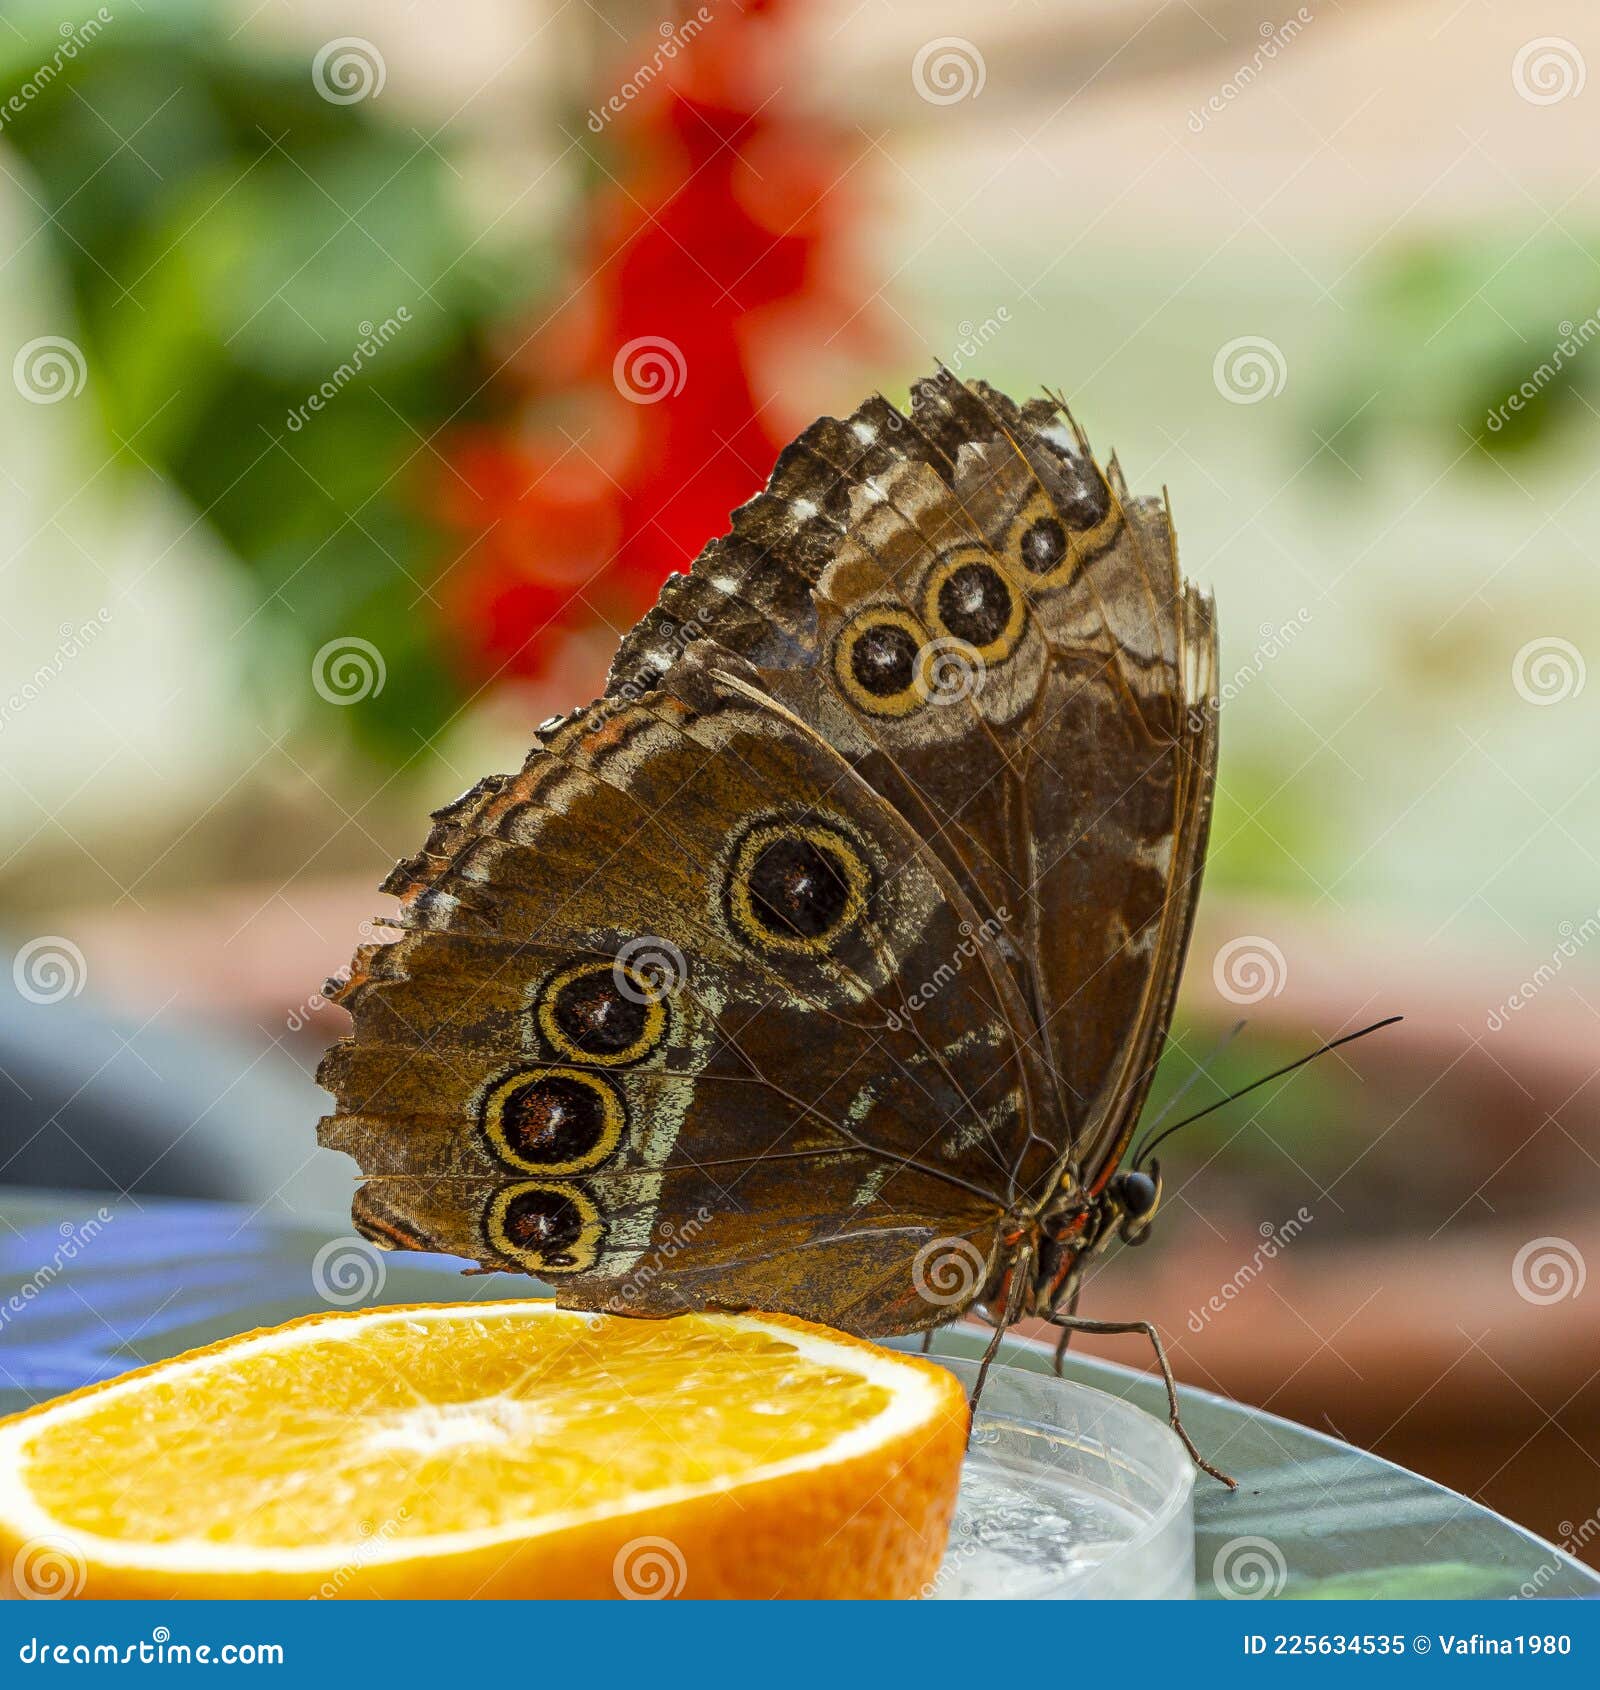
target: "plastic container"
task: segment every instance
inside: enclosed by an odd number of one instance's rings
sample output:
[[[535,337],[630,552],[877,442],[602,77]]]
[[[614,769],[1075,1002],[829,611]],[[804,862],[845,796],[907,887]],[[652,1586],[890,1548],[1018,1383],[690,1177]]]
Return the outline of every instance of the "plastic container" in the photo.
[[[1182,1444],[1166,1425],[1115,1397],[1079,1383],[996,1364],[991,1367],[977,1414],[945,1562],[924,1596],[936,1599],[1192,1598],[1195,1592],[1193,1502],[1195,1471]],[[971,1392],[978,1372],[977,1362],[936,1352],[929,1358],[955,1372]]]

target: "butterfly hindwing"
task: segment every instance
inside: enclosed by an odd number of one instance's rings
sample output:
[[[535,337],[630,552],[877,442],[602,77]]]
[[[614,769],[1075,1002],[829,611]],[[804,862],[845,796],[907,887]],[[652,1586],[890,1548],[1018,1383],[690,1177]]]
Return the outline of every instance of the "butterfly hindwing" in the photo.
[[[1136,1116],[1166,1029],[1197,887],[1214,767],[1214,639],[1208,603],[1182,582],[1164,505],[1130,498],[1114,464],[1104,473],[1057,406],[1044,400],[1023,407],[943,373],[918,385],[896,438],[921,445],[876,471],[842,451],[832,466],[842,481],[854,474],[848,528],[815,589],[817,658],[808,666],[764,673],[764,681],[923,831],[1012,960],[1013,981],[1031,1009],[1033,1037],[1048,1055],[1056,1125],[1047,1137],[1089,1184],[1103,1184]],[[839,433],[817,449],[840,452]]]

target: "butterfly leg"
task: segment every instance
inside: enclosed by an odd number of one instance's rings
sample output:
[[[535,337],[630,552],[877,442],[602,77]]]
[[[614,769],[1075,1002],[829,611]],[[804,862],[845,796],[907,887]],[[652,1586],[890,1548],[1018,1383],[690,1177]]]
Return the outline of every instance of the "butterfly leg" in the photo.
[[[1010,1323],[1009,1319],[1001,1319],[995,1323],[992,1335],[981,1359],[977,1376],[969,1404],[972,1414],[975,1415],[988,1373],[1006,1331]]]
[[[1070,1345],[1074,1329],[1070,1325],[1061,1324],[1061,1330],[1054,1354],[1053,1363],[1054,1375],[1058,1378],[1063,1377],[1063,1366],[1066,1353]],[[1067,1318],[1076,1316],[1082,1286],[1074,1286],[1067,1311]]]
[[[1231,1489],[1237,1488],[1237,1481],[1211,1464],[1203,1458],[1182,1424],[1175,1380],[1161,1338],[1155,1327],[1149,1321],[1115,1322],[1095,1320],[1073,1314],[1065,1315],[1058,1314],[1051,1317],[1053,1323],[1063,1328],[1066,1333],[1078,1331],[1101,1335],[1119,1335],[1141,1333],[1150,1341],[1163,1377],[1169,1408],[1169,1423],[1198,1467]]]
[[[984,1352],[969,1403],[970,1414],[968,1439],[970,1444],[971,1432],[988,1373],[1006,1331],[1020,1316],[1022,1304],[1028,1285],[1028,1270],[1032,1257],[1032,1251],[1025,1247],[1013,1263],[1010,1272],[1006,1306],[1000,1318],[995,1321],[993,1334]]]

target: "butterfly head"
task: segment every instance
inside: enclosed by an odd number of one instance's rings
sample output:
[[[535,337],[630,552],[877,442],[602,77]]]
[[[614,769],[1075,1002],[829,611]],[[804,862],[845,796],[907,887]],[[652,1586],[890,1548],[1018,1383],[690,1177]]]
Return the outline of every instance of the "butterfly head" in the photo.
[[[1108,1231],[1114,1227],[1117,1235],[1124,1244],[1143,1244],[1148,1238],[1163,1194],[1160,1163],[1152,1160],[1147,1169],[1129,1168],[1117,1173],[1107,1184],[1102,1200],[1112,1211],[1108,1216]]]
[[[1045,1317],[1072,1300],[1091,1259],[1101,1254],[1114,1240],[1131,1245],[1143,1244],[1149,1236],[1161,1200],[1163,1185],[1159,1162],[1152,1161],[1141,1167],[1130,1166],[1113,1175],[1095,1196],[1088,1196],[1074,1174],[1069,1177],[1060,1203],[1041,1219],[1041,1235],[1037,1243],[1035,1312]]]

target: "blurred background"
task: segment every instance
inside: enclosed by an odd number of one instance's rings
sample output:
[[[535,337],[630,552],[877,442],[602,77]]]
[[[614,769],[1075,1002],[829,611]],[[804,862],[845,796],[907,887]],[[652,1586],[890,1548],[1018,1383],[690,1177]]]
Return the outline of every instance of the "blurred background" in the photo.
[[[1019,394],[1054,385],[1138,489],[1170,488],[1188,573],[1216,588],[1223,636],[1224,754],[1207,890],[1162,1089],[1194,1107],[1362,1021],[1401,1011],[1407,1021],[1175,1138],[1156,1245],[1103,1263],[1083,1312],[1158,1320],[1182,1377],[1339,1433],[1467,1491],[1592,1560],[1600,1540],[1600,944],[1600,717],[1597,438],[1600,389],[1600,30],[1580,1],[1347,0],[1304,6],[1129,0],[995,7],[944,0],[626,2],[261,0],[9,1],[0,24],[0,919],[0,1185],[234,1199],[255,1216],[348,1231],[349,1163],[314,1147],[316,1059],[343,1019],[316,991],[386,905],[373,888],[438,806],[488,770],[516,766],[539,719],[593,696],[616,636],[764,480],[779,446],[818,412],[845,413],[875,386],[897,399],[936,359]]]

